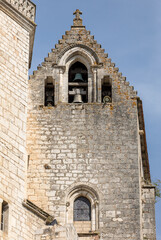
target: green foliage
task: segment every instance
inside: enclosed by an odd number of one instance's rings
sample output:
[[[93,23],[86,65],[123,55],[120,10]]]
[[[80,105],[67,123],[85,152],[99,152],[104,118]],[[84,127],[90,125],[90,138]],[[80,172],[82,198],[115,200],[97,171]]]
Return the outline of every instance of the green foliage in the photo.
[[[160,199],[161,197],[161,180],[157,179],[154,183],[153,181],[154,186],[155,184],[156,190],[155,194],[156,200],[157,203]]]

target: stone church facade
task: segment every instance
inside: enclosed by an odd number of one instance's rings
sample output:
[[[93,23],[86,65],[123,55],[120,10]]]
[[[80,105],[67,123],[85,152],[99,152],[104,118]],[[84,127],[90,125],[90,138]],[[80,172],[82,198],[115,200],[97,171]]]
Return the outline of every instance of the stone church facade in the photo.
[[[133,89],[119,71],[115,65],[83,24],[81,17],[81,13],[78,9],[74,12],[75,16],[70,30],[66,32],[33,74],[28,81],[28,72],[31,62],[35,31],[36,26],[34,22],[35,14],[35,6],[30,0],[0,0],[0,155],[0,221],[0,239],[5,240],[94,240],[126,240],[140,240],[144,239],[155,240],[155,215],[154,211],[155,199],[155,188],[151,183],[143,113],[142,102]]]

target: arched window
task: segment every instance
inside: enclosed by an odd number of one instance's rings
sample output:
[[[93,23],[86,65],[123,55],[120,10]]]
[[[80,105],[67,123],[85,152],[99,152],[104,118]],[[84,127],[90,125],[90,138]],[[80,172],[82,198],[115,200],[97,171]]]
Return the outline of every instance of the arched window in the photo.
[[[68,98],[69,103],[83,103],[81,102],[87,103],[88,101],[88,72],[86,66],[80,62],[76,62],[70,67],[68,75],[68,88],[69,94]]]
[[[74,216],[74,221],[91,221],[91,205],[90,201],[86,198],[82,196],[80,197],[78,197],[74,202],[74,212],[73,210]]]
[[[67,210],[66,213],[67,219],[67,223],[75,224],[74,225],[77,232],[77,233],[93,231],[97,230],[99,227],[99,217],[98,219],[99,203],[98,195],[97,193],[92,187],[80,184],[81,185],[77,184],[79,185],[74,186],[69,190],[66,201]]]

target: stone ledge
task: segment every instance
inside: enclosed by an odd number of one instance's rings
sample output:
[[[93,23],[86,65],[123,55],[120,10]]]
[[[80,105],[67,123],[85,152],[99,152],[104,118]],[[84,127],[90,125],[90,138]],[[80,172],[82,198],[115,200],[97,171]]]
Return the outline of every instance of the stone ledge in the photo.
[[[81,232],[83,233],[78,233],[78,236],[88,236],[99,235],[99,233],[97,232],[87,232],[89,233],[85,232]]]
[[[142,188],[148,188],[146,189],[150,188],[148,189],[153,189],[157,188],[153,185],[142,185]]]
[[[58,222],[54,219],[54,217],[50,215],[34,204],[30,201],[26,199],[26,200],[23,201],[22,205],[30,211],[35,214],[46,222],[46,225],[53,225],[50,223],[54,222],[54,224]]]

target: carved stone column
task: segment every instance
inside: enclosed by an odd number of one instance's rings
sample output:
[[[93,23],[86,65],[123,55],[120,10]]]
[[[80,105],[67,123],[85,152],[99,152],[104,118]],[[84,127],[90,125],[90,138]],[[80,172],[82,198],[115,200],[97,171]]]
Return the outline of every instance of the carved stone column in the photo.
[[[92,73],[89,73],[88,76],[88,103],[91,103],[93,99],[92,98],[93,86],[93,82],[92,84],[93,80],[92,82],[93,78]]]
[[[99,212],[98,205],[99,203],[96,199],[95,201],[95,230],[98,230],[99,228],[99,220],[98,216]]]
[[[63,100],[63,70],[61,69],[59,69],[59,101],[62,102]]]
[[[93,97],[93,102],[96,102],[97,100],[97,70],[95,67],[93,70],[94,75],[93,88],[93,94],[94,92]]]
[[[93,66],[91,67],[93,74],[93,102],[96,103],[97,101],[97,96],[98,92],[97,94],[98,90],[97,92],[97,86],[98,82],[97,84],[98,80],[97,73],[98,66],[96,65],[97,66]]]
[[[101,83],[100,72],[103,65],[101,62],[100,64],[91,66],[91,67],[93,74],[93,102],[96,102],[101,103]]]
[[[57,96],[55,100],[55,104],[57,104],[59,102],[64,102],[65,98],[64,87],[65,84],[64,79],[65,66],[54,66],[55,69],[56,67],[57,71],[56,72],[58,76],[56,79],[55,86],[56,90],[55,88],[55,92]]]

